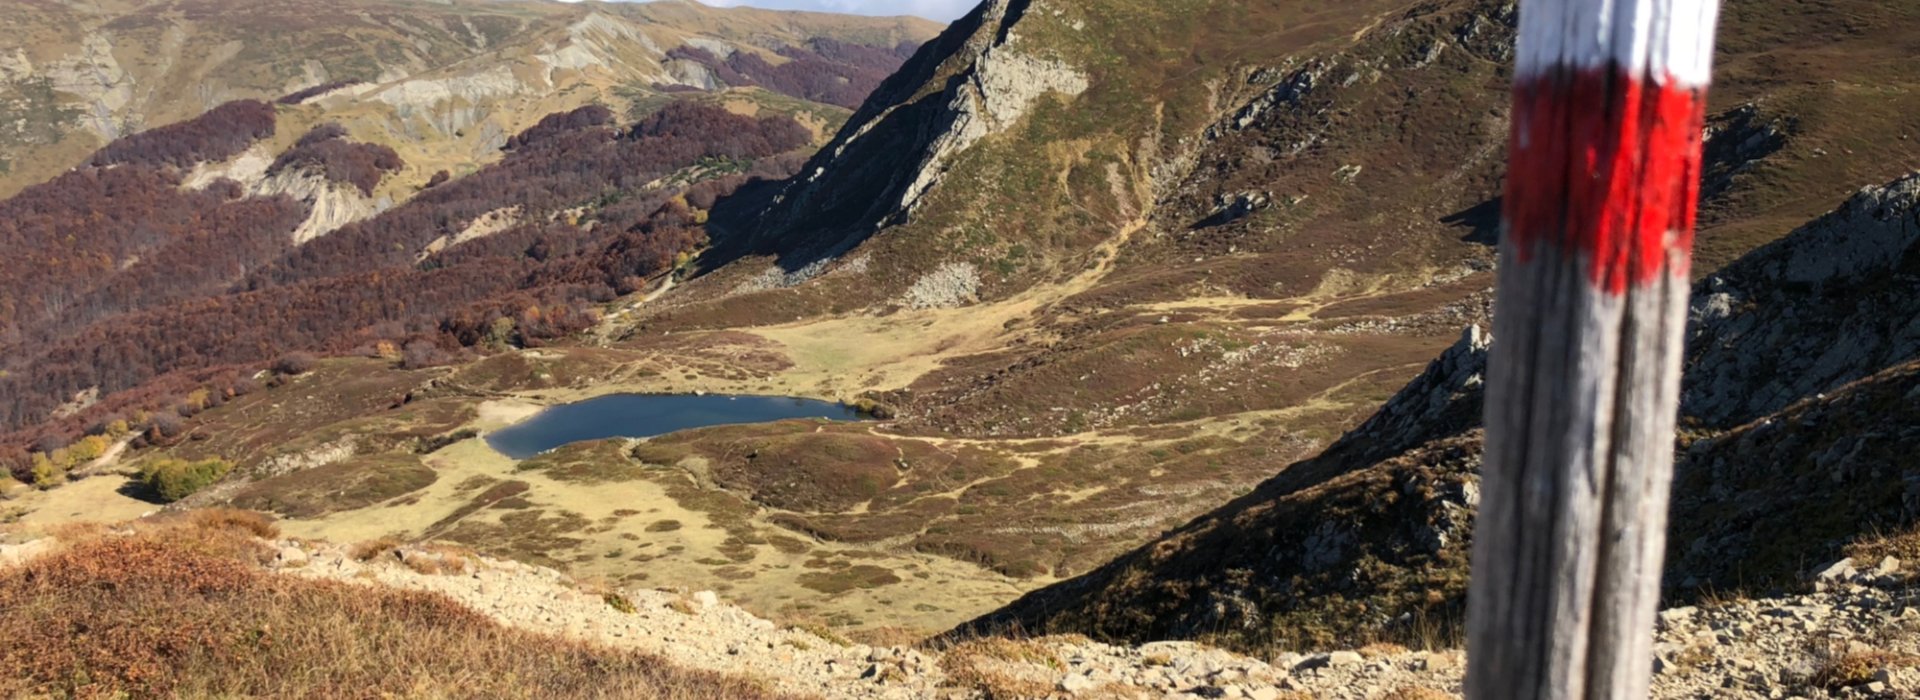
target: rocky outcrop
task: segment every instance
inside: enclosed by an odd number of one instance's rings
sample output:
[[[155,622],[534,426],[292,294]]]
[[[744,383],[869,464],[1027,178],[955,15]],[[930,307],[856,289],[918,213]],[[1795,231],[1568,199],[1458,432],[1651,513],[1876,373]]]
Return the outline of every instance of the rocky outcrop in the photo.
[[[908,291],[902,303],[907,307],[915,309],[946,308],[961,306],[976,300],[979,288],[979,272],[972,263],[949,263],[920,278]]]
[[[1481,410],[1487,353],[1492,341],[1491,334],[1475,324],[1463,330],[1461,338],[1363,424],[1343,437],[1331,452],[1338,450],[1353,450],[1355,462],[1368,462],[1399,454],[1424,443],[1458,434],[1478,425]]]
[[[369,98],[391,105],[401,119],[419,117],[426,120],[441,132],[450,134],[478,124],[488,116],[489,111],[485,106],[488,102],[533,92],[534,88],[520,81],[508,65],[496,65],[477,72],[447,77],[421,78],[402,81],[372,93]]]
[[[89,32],[83,39],[76,54],[40,68],[39,73],[50,79],[55,90],[78,98],[83,104],[78,124],[106,141],[117,139],[138,130],[142,116],[130,110],[135,98],[135,79],[122,67],[113,54],[113,39],[105,33]]]
[[[1200,639],[1237,648],[1317,648],[1369,636],[1413,638],[1452,623],[1463,607],[1469,532],[1479,497],[1480,440],[1476,427],[1489,336],[1475,325],[1381,410],[1317,457],[1289,466],[1250,494],[1084,576],[1036,591],[955,631],[960,639],[1012,629],[1052,633],[1081,633],[1108,640]]]
[[[265,177],[249,190],[252,195],[261,197],[284,195],[309,205],[309,215],[292,233],[297,246],[333,232],[348,224],[370,218],[392,207],[391,199],[367,196],[351,184],[332,182],[323,175],[306,168],[295,168]]]
[[[1683,398],[1683,414],[1717,427],[1731,427],[1782,409],[1796,401],[1836,388],[1907,359],[1920,357],[1920,227],[1920,173],[1880,187],[1865,188],[1832,213],[1747,256],[1696,286],[1688,353],[1689,372]]]
[[[878,89],[840,132],[775,198],[769,210],[752,222],[748,249],[779,250],[788,270],[843,252],[879,229],[906,221],[926,196],[938,186],[956,158],[983,139],[1012,127],[1043,97],[1055,94],[1069,99],[1088,89],[1088,79],[1074,67],[1032,54],[1021,44],[1018,26],[1032,0],[990,0],[948,28]]]
[[[182,187],[198,190],[205,189],[221,179],[231,180],[250,190],[262,185],[276,156],[263,144],[255,144],[244,152],[225,161],[216,163],[203,163],[193,168],[183,180]]]

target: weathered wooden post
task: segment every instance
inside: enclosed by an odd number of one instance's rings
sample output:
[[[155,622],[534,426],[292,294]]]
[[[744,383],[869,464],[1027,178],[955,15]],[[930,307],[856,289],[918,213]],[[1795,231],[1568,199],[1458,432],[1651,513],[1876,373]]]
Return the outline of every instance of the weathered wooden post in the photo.
[[[1579,700],[1642,698],[1648,695],[1664,539],[1705,102],[1719,0],[1522,0],[1495,328],[1489,375],[1483,499],[1476,527],[1469,609],[1468,698]]]

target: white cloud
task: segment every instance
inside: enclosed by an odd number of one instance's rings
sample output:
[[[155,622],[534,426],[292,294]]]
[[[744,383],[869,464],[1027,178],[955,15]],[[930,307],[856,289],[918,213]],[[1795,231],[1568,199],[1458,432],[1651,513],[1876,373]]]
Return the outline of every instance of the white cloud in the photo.
[[[955,20],[976,6],[980,0],[699,0],[706,4],[723,7],[750,6],[786,10],[802,10],[883,16],[913,15],[941,21]],[[576,2],[580,0],[560,0],[564,2]]]

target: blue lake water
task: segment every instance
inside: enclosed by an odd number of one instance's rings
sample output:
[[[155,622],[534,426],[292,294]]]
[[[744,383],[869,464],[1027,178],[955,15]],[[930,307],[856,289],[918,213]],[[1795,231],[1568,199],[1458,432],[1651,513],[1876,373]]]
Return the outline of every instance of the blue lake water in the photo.
[[[618,437],[645,438],[677,431],[710,426],[755,423],[801,418],[821,418],[833,420],[857,420],[864,417],[853,408],[837,403],[788,397],[661,395],[623,394],[602,397],[548,408],[527,420],[488,435],[485,440],[494,449],[514,459],[526,459],[567,444]]]

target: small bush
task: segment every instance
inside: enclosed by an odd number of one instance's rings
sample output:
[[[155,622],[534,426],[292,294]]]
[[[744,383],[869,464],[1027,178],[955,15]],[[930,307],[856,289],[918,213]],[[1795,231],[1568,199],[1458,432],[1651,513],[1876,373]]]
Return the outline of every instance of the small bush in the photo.
[[[1881,650],[1866,650],[1832,656],[1819,665],[1811,681],[1812,685],[1831,691],[1837,691],[1871,682],[1877,673],[1884,669],[1902,668],[1920,665],[1920,658]]]
[[[65,472],[61,469],[44,453],[35,453],[31,467],[31,479],[34,486],[42,489],[51,488],[65,482]]]
[[[258,512],[226,508],[210,508],[188,511],[187,520],[189,525],[203,530],[240,532],[262,539],[275,539],[281,534],[272,517]]]
[[[412,370],[428,368],[446,364],[454,358],[432,341],[424,340],[417,340],[407,344],[403,352],[400,365],[404,369]]]
[[[176,502],[218,481],[231,471],[232,465],[224,460],[214,459],[193,462],[173,459],[160,459],[148,463],[141,469],[141,480],[166,502]]]
[[[700,613],[699,607],[688,597],[683,595],[668,601],[667,608],[688,616],[698,616]]]
[[[185,432],[187,424],[185,419],[174,413],[158,413],[152,417],[152,430],[159,438],[176,438]]]
[[[368,562],[395,551],[405,543],[396,537],[388,536],[355,544],[350,551],[350,556],[354,559],[361,562]]]
[[[272,369],[278,373],[291,376],[298,376],[312,371],[318,365],[318,359],[314,354],[303,352],[293,352],[282,356],[274,362]]]
[[[631,601],[621,594],[611,592],[604,594],[603,599],[609,607],[621,613],[630,615],[637,613],[637,608]]]

